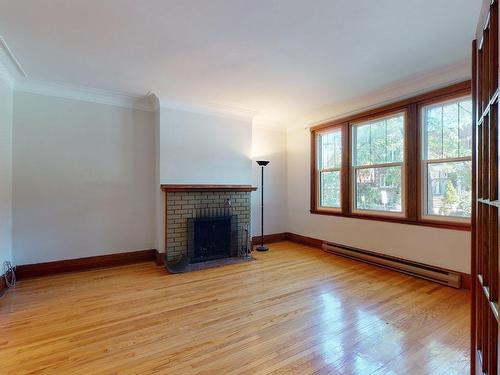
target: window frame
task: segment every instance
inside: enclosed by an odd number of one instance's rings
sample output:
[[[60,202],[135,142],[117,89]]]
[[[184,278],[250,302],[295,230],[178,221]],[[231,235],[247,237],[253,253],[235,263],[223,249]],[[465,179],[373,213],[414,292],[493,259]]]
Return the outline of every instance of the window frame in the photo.
[[[380,116],[376,116],[357,122],[352,122],[349,127],[350,135],[350,146],[351,162],[350,166],[351,172],[351,194],[352,198],[350,203],[351,207],[351,212],[354,214],[374,216],[397,217],[406,218],[406,169],[407,149],[406,145],[407,135],[407,121],[408,117],[406,109],[402,111],[398,111],[390,112]],[[360,165],[358,166],[354,164],[356,151],[354,145],[356,141],[355,136],[355,129],[356,127],[372,123],[375,121],[382,120],[396,116],[398,115],[402,115],[404,120],[403,151],[403,160],[399,162],[384,163]],[[401,167],[401,212],[376,210],[370,210],[360,209],[356,207],[357,199],[356,189],[357,185],[356,180],[357,170],[362,169],[375,169],[395,166]]]
[[[325,211],[342,212],[342,203],[343,191],[342,178],[344,155],[344,136],[341,125],[337,125],[329,128],[318,131],[315,135],[316,150],[316,161],[315,165],[317,166],[315,169],[317,183],[315,190],[316,198],[318,203],[317,206],[319,210]],[[319,168],[320,163],[321,153],[320,137],[325,134],[331,133],[336,131],[340,132],[341,142],[341,163],[340,167],[332,168]],[[340,179],[339,183],[340,187],[340,207],[321,206],[321,173],[327,172],[331,172],[336,171],[340,172]]]
[[[427,213],[428,183],[428,173],[426,173],[429,165],[469,161],[472,169],[472,149],[470,156],[438,159],[424,159],[427,142],[426,136],[424,132],[424,110],[429,107],[436,106],[469,98],[472,100],[471,93],[460,95],[450,95],[438,98],[431,99],[419,103],[418,110],[419,134],[421,134],[419,141],[419,189],[420,193],[419,196],[420,200],[419,205],[419,218],[422,222],[429,223],[437,223],[458,224],[470,226],[471,221],[471,217],[467,218],[463,217],[434,215]]]
[[[423,196],[422,181],[422,147],[420,139],[422,134],[421,119],[421,109],[429,104],[442,102],[456,98],[471,96],[471,81],[465,81],[376,108],[311,127],[310,188],[310,212],[314,214],[347,217],[351,218],[382,221],[449,229],[470,231],[470,220],[457,222],[448,220],[447,217],[432,219],[424,218],[422,206]],[[402,175],[403,184],[402,200],[403,214],[383,211],[373,211],[354,209],[354,178],[352,138],[352,126],[357,125],[402,112],[405,112],[405,126],[404,155]],[[342,133],[342,161],[340,190],[341,190],[341,209],[324,208],[319,206],[319,179],[317,173],[317,132],[324,132],[340,126]]]

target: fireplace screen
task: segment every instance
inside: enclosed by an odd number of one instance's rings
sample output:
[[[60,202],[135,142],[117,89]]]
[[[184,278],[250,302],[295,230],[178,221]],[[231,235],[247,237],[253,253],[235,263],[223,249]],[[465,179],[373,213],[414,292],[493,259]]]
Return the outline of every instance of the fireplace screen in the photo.
[[[197,213],[196,217],[188,219],[188,257],[190,263],[196,263],[221,258],[234,257],[238,255],[238,220],[237,215],[233,215],[230,209],[215,209],[213,210],[202,210]]]

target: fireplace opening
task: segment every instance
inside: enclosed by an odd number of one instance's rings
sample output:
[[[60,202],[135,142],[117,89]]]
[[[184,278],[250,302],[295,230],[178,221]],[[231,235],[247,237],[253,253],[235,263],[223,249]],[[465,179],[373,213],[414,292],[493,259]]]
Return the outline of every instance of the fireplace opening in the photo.
[[[203,209],[198,211],[194,218],[188,218],[188,231],[187,252],[189,263],[198,263],[216,259],[234,257],[238,256],[238,219],[237,215],[233,215],[230,209],[226,208],[220,209]]]

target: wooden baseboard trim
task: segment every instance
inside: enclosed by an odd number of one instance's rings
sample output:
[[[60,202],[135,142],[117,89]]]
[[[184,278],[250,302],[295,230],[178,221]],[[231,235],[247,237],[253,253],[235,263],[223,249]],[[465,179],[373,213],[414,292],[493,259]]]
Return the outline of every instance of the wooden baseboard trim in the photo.
[[[160,252],[157,250],[155,250],[155,259],[156,265],[161,266],[165,265],[165,253]]]
[[[287,239],[287,233],[274,233],[276,234],[272,234],[264,235],[264,242],[265,244],[278,242],[283,241]],[[261,236],[255,236],[253,237],[252,238],[252,245],[256,245],[260,244],[261,240]]]
[[[0,275],[0,297],[4,294],[7,289],[7,285],[6,284],[4,275]]]
[[[16,276],[18,280],[44,276],[55,274],[87,270],[99,268],[105,268],[149,261],[156,261],[156,250],[150,249],[130,252],[119,253],[65,260],[40,263],[35,264],[19,265],[16,268]]]
[[[292,233],[286,233],[286,239],[290,241],[321,249],[324,242],[328,242],[322,240],[306,236],[296,234]],[[461,273],[461,288],[471,290],[471,277],[469,274]],[[370,251],[340,244],[335,244],[335,246],[340,247],[349,248],[364,252],[370,252]],[[400,258],[385,255],[386,257],[401,260],[408,261],[408,260]],[[357,259],[356,259],[358,261],[362,261]]]
[[[164,253],[161,253],[154,249],[136,251],[73,259],[33,264],[22,265],[16,266],[16,276],[18,280],[38,277],[61,273],[71,272],[124,265],[149,261],[153,261],[159,266],[164,266]],[[286,232],[267,235],[264,236],[265,243],[272,243],[287,240],[320,249],[324,241],[316,238]],[[471,290],[471,276],[462,272],[462,281],[461,288]],[[0,278],[0,297],[7,289],[3,274]],[[257,236],[252,238],[253,245],[260,243],[260,237]],[[366,251],[362,249],[357,250]]]
[[[321,250],[321,247],[324,241],[314,238],[296,234],[287,232],[289,233],[286,233],[286,239],[293,242],[313,247],[320,248]]]
[[[470,274],[462,273],[461,274],[461,287],[464,289],[471,290],[472,279]]]

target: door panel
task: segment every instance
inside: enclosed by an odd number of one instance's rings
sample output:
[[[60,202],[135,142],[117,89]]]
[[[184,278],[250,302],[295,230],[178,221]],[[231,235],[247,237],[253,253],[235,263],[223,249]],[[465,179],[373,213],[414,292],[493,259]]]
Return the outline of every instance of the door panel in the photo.
[[[499,359],[498,336],[499,259],[498,238],[499,212],[498,187],[499,183],[498,162],[498,152],[500,148],[498,143],[498,5],[497,0],[487,3],[487,16],[482,20],[481,33],[473,44],[473,90],[474,146],[473,159],[474,173],[473,180],[472,247],[472,328],[471,374],[498,374]]]

